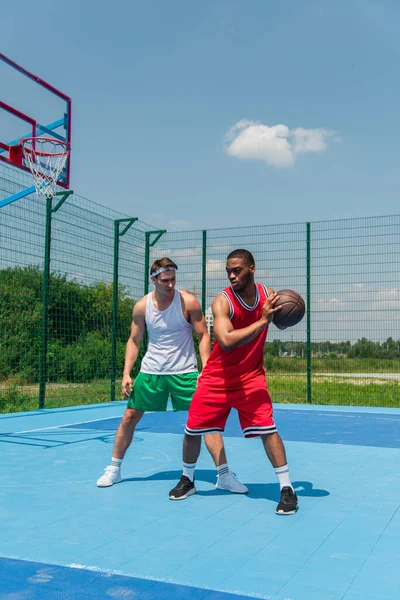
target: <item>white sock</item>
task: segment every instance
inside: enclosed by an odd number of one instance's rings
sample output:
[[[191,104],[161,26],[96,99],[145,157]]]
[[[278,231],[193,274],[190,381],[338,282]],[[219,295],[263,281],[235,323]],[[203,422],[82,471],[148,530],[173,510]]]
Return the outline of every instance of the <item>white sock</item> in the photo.
[[[183,462],[183,475],[187,476],[193,483],[194,479],[194,473],[196,465],[196,461],[195,463],[187,463]]]
[[[280,486],[280,490],[284,487],[291,487],[293,490],[293,487],[290,481],[289,474],[289,469],[287,464],[285,465],[274,469],[278,479]]]
[[[217,473],[218,477],[225,475],[229,472],[229,468],[227,463],[224,464],[217,467]]]
[[[119,468],[121,467],[122,459],[117,458],[113,457],[112,456],[111,462],[111,466],[113,466]]]

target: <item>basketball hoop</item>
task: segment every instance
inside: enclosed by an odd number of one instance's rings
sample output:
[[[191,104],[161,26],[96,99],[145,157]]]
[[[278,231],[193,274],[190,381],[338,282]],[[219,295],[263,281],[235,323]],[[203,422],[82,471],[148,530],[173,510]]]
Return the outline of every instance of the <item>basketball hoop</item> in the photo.
[[[70,152],[70,147],[68,143],[54,138],[34,137],[22,139],[19,144],[23,154],[26,164],[30,169],[33,175],[37,194],[48,197],[55,196],[57,183],[59,176],[64,167]]]

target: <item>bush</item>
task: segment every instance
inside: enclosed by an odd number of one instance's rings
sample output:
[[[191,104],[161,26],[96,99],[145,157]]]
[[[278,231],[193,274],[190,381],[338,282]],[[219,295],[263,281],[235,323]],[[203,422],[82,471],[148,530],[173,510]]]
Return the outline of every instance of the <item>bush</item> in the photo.
[[[112,304],[112,287],[110,283],[99,282],[89,285],[82,285],[74,280],[68,280],[66,275],[51,272],[49,286],[47,371],[49,381],[88,381],[100,377],[109,377],[111,366]],[[2,358],[0,365],[0,381],[18,377],[26,383],[35,383],[39,381],[42,334],[42,302],[43,272],[38,266],[5,268],[0,271],[0,350]],[[119,369],[124,359],[125,344],[129,334],[134,302],[129,296],[126,288],[120,286],[118,292],[117,353]]]

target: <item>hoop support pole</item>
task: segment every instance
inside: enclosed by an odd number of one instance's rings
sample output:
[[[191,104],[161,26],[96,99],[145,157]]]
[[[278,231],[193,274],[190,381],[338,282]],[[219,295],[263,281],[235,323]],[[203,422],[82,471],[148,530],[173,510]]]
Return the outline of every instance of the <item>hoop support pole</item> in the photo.
[[[36,191],[35,186],[34,186],[27,188],[7,198],[0,201],[0,208],[1,208],[8,205],[33,193]]]
[[[47,360],[48,338],[48,313],[49,297],[50,275],[51,241],[52,213],[56,212],[67,198],[73,193],[72,189],[65,192],[58,192],[53,196],[46,196],[46,203],[45,241],[45,249],[43,275],[42,304],[42,333],[40,353],[39,374],[39,391],[38,410],[45,409],[47,376]],[[52,205],[54,196],[61,196],[60,200],[54,208]]]
[[[114,221],[114,260],[113,279],[112,302],[112,338],[111,361],[110,394],[110,400],[115,402],[115,389],[117,373],[117,336],[118,314],[118,310],[119,264],[119,245],[120,239],[132,226],[138,219],[138,217],[131,217],[133,218],[118,219]],[[120,224],[126,224],[122,230],[120,230]]]

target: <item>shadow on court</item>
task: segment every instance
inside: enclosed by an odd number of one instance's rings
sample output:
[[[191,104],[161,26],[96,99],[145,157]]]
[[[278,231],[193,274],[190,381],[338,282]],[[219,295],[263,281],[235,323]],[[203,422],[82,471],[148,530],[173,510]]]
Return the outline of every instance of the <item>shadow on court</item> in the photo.
[[[273,501],[279,501],[280,493],[279,483],[249,483],[242,481],[250,489],[246,497],[254,499],[265,499]],[[151,481],[170,481],[174,483],[178,482],[182,474],[182,470],[175,470],[171,471],[162,471],[151,475],[147,477],[130,477],[122,479],[124,483],[130,482]],[[313,497],[317,498],[330,495],[328,491],[322,489],[314,488],[313,483],[306,481],[294,481],[293,485],[299,497]],[[216,474],[215,470],[196,469],[195,480],[209,483],[214,486],[216,479]],[[230,493],[214,489],[198,491],[195,493],[200,496],[209,496]]]

